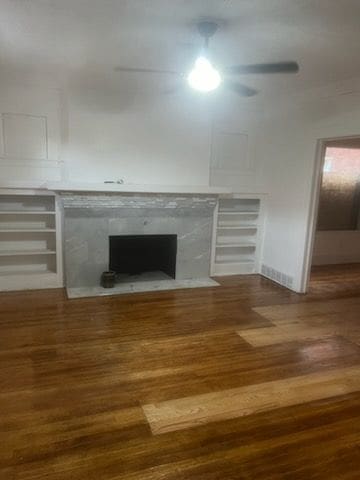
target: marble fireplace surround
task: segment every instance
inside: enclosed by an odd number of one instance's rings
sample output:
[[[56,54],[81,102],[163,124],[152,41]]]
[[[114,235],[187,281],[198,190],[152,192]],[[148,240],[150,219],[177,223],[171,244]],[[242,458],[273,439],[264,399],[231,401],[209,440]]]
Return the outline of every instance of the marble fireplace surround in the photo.
[[[109,235],[177,234],[178,238],[176,273],[176,281],[192,279],[208,278],[210,270],[211,242],[214,209],[216,205],[217,196],[208,194],[154,194],[84,193],[64,192],[60,194],[64,217],[64,236],[65,282],[67,289],[77,289],[85,287],[99,287],[101,273],[108,269],[109,255]]]

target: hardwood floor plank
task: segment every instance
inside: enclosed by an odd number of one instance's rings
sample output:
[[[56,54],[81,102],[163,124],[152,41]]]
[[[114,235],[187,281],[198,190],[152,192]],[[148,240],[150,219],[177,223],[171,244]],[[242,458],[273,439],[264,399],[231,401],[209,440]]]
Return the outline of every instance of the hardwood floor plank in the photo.
[[[331,325],[331,316],[326,323],[325,317],[321,317],[324,326],[311,326],[305,323],[301,324],[290,323],[287,325],[278,325],[274,327],[243,331],[238,331],[238,335],[254,347],[258,347],[288,342],[303,342],[335,336],[341,336],[351,341],[360,345],[360,325],[356,327],[352,328],[342,325]]]
[[[304,342],[312,340],[316,340],[335,335],[332,330],[325,327],[323,328],[307,328],[302,325],[291,324],[286,326],[277,326],[252,330],[243,330],[237,333],[253,347],[262,347],[266,345],[273,345],[277,343],[298,342],[296,341]]]
[[[238,331],[238,334],[251,345],[254,347],[259,347],[281,343],[294,342],[303,342],[320,339],[323,339],[327,337],[335,336],[339,334],[339,329],[326,327],[309,327],[304,325],[292,324],[284,326],[277,326],[252,330],[242,331]]]
[[[159,434],[189,428],[206,423],[229,419],[287,406],[354,392],[360,390],[360,366],[346,368],[318,373],[255,385],[190,397],[183,398],[156,404],[144,405],[143,410],[154,434]]]
[[[360,297],[356,298],[337,300],[330,302],[317,302],[294,305],[274,305],[267,307],[263,307],[255,308],[254,310],[272,322],[274,326],[270,328],[264,328],[244,330],[238,331],[238,334],[250,344],[255,347],[284,342],[299,341],[304,341],[338,335],[356,343],[360,344]]]
[[[308,317],[315,315],[328,314],[332,315],[342,313],[346,313],[352,310],[357,310],[360,316],[360,297],[354,297],[352,298],[340,299],[323,302],[315,302],[286,305],[275,305],[253,308],[253,310],[273,322],[288,321],[288,319],[296,320],[299,317]]]

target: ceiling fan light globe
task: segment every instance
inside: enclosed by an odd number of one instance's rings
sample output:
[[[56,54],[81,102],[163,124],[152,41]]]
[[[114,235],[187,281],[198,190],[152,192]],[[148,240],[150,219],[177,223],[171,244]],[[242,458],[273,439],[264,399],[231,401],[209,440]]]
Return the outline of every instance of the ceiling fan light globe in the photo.
[[[204,57],[199,57],[195,63],[194,69],[189,73],[188,78],[188,83],[190,87],[198,91],[206,93],[216,90],[220,86],[222,79],[220,73],[214,68],[209,60]]]

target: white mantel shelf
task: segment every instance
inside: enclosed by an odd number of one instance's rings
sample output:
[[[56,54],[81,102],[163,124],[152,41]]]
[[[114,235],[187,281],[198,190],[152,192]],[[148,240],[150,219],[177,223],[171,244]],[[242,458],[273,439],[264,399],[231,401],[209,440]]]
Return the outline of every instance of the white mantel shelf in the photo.
[[[66,183],[52,182],[54,183],[45,183],[36,185],[32,184],[22,185],[13,183],[4,184],[0,184],[0,189],[37,189],[46,190],[54,192],[98,192],[121,193],[151,193],[156,194],[160,193],[167,194],[211,194],[215,195],[226,194],[232,194],[232,188],[220,187],[200,186],[154,185],[120,184],[103,184],[93,183],[89,184],[73,183],[70,182]]]

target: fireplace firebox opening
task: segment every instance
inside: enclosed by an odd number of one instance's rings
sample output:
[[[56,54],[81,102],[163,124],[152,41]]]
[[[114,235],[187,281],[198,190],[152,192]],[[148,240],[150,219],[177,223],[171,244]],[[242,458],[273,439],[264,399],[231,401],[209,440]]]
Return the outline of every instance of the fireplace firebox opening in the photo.
[[[128,276],[141,276],[141,275],[161,273],[165,279],[168,277],[175,279],[176,275],[177,235],[118,235],[109,237],[109,245],[110,249],[109,262],[109,269],[115,272],[119,278],[125,278]]]

